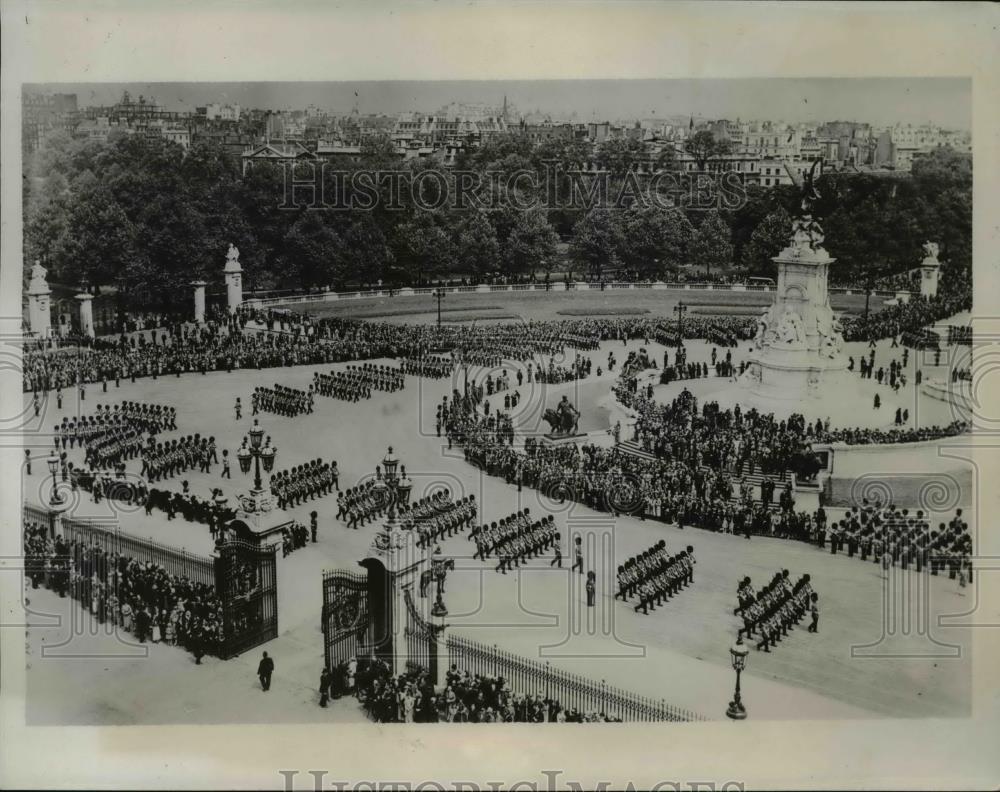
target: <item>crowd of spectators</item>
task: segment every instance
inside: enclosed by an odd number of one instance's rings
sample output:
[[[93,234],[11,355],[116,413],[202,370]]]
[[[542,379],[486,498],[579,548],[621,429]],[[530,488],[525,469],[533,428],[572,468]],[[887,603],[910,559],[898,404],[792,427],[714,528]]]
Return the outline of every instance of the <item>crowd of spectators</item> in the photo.
[[[440,722],[471,723],[613,722],[619,720],[597,711],[583,711],[562,706],[557,700],[539,695],[515,693],[504,678],[461,671],[453,664],[447,673],[445,688],[437,695],[425,672],[413,672],[395,676],[379,658],[358,668],[356,694],[371,718],[380,723],[417,723]]]
[[[76,539],[66,540],[60,535],[51,540],[46,525],[27,521],[24,525],[24,546],[27,569],[32,588],[37,589],[40,584],[58,593],[60,597],[71,596],[100,623],[107,623],[135,636],[140,643],[148,641],[182,646],[193,653],[199,663],[202,656],[218,652],[222,623],[221,604],[212,586],[169,573],[165,568],[151,561],[141,562],[115,551],[108,551],[101,546]]]

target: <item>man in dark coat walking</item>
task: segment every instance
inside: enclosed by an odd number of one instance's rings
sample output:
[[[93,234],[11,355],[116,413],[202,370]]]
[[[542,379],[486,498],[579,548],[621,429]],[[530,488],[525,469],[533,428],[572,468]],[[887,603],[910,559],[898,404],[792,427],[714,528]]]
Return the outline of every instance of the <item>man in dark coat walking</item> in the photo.
[[[263,656],[259,664],[257,672],[263,691],[268,691],[270,687],[272,674],[274,670],[274,664],[273,659],[269,657],[267,652],[263,651]]]

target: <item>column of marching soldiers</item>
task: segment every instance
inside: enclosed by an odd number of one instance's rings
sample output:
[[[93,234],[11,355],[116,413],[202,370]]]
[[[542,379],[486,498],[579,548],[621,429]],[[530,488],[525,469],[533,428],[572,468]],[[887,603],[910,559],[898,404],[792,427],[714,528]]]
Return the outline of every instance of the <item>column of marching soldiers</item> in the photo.
[[[344,371],[334,371],[329,374],[314,372],[312,384],[309,388],[322,395],[352,402],[371,398],[373,391],[393,392],[405,388],[405,374],[401,368],[366,363],[362,365],[348,365]]]
[[[766,585],[755,593],[749,577],[743,577],[737,588],[738,607],[732,613],[741,618],[744,626],[738,630],[739,637],[754,638],[754,630],[758,633],[757,649],[768,652],[800,622],[807,612],[811,613],[812,620],[808,630],[811,634],[818,632],[818,594],[812,590],[810,574],[804,574],[792,585],[787,569],[776,573]]]
[[[649,610],[661,605],[694,582],[694,566],[696,562],[692,545],[672,556],[667,552],[666,541],[661,539],[645,551],[626,560],[617,570],[618,591],[615,596],[626,602],[637,593],[639,602],[634,607],[635,613],[642,609],[644,615],[648,615]]]

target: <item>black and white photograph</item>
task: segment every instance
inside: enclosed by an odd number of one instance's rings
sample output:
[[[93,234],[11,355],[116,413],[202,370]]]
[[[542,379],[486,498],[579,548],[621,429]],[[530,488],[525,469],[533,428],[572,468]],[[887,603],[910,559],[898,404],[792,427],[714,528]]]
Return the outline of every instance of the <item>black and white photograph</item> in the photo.
[[[719,13],[804,16],[790,51],[807,64],[812,46],[824,68],[700,70],[675,51],[675,68],[628,78],[598,47],[581,75],[520,62],[515,25],[531,26],[539,49],[574,10],[595,20],[568,22],[566,47],[602,40],[609,53],[630,43],[600,19],[684,18],[688,4],[509,4],[510,17],[488,30],[502,4],[248,5],[156,12],[112,4],[79,23],[126,54],[159,35],[177,43],[175,61],[132,70],[124,59],[88,68],[99,48],[66,47],[82,66],[42,68],[21,44],[16,81],[4,75],[3,582],[4,715],[44,757],[60,729],[97,738],[88,773],[32,765],[9,776],[21,786],[374,789],[382,775],[440,788],[492,789],[472,771],[450,773],[449,754],[475,768],[480,751],[552,751],[506,783],[553,789],[600,783],[601,752],[650,740],[634,775],[617,763],[611,788],[991,788],[1000,777],[994,746],[997,724],[995,394],[996,194],[980,194],[996,187],[995,88],[970,68],[843,73],[820,37],[838,5],[716,4],[697,13],[700,26]],[[116,776],[116,738],[178,734],[207,762],[216,743],[259,731],[276,747],[298,726],[324,750],[312,764],[280,763],[262,775],[247,742],[245,776],[183,776],[186,752]],[[35,41],[34,22],[66,31],[57,4],[4,5],[5,36]],[[995,24],[970,44],[969,61],[996,55],[995,8],[955,3],[955,21]],[[669,752],[687,739],[703,751],[697,775],[679,776]],[[722,746],[771,745],[750,775]],[[932,766],[964,735],[979,764]],[[432,30],[432,20],[484,27],[460,44]],[[628,62],[655,60],[655,40],[641,39]],[[233,51],[247,77],[211,65]],[[356,57],[323,53],[324,30]],[[422,56],[462,67],[420,73]],[[484,63],[435,54],[436,41]],[[422,755],[431,771],[407,770],[407,754]],[[595,764],[583,773],[558,742]],[[843,750],[824,729],[853,731]],[[315,68],[327,56],[354,69]],[[337,768],[373,762],[367,776]],[[812,753],[829,755],[819,776]]]

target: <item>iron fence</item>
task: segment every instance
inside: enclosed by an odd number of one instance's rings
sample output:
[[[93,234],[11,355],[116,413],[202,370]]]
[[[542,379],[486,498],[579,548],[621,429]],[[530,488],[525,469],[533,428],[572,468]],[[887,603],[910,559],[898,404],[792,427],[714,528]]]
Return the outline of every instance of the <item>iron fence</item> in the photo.
[[[54,539],[55,513],[40,507],[25,503],[23,506],[23,519],[25,523],[34,523],[46,526],[47,532],[50,539]]]
[[[116,523],[89,521],[76,518],[64,518],[60,521],[62,534],[65,539],[98,546],[107,553],[115,552],[134,559],[139,563],[151,562],[161,566],[171,575],[188,577],[191,581],[215,587],[216,583],[213,559],[191,553],[182,548],[178,549],[161,544],[153,540],[137,537],[124,533]]]
[[[502,677],[514,692],[521,695],[533,695],[557,701],[563,709],[574,709],[581,712],[601,712],[607,717],[629,722],[640,721],[660,721],[683,722],[706,720],[703,716],[660,700],[642,696],[608,684],[603,679],[599,683],[580,675],[551,667],[550,663],[527,658],[456,635],[448,635],[446,644],[450,664],[470,673],[493,677]]]

